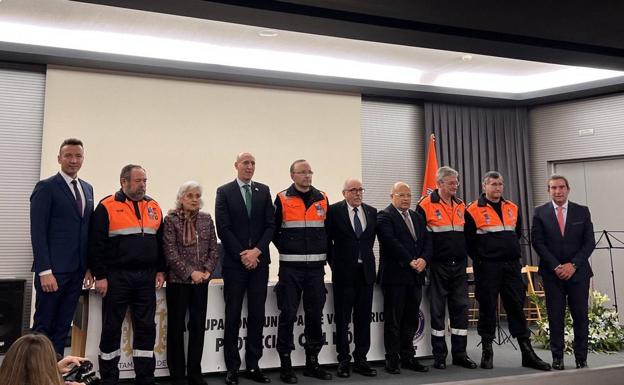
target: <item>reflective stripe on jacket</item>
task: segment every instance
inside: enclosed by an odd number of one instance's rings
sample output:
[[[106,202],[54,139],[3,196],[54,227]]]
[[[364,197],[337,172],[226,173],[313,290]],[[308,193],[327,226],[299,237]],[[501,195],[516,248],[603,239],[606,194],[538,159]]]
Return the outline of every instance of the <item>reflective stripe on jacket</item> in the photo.
[[[521,257],[521,253],[516,226],[518,221],[519,209],[517,205],[510,201],[501,198],[501,207],[502,219],[498,214],[494,208],[488,203],[483,195],[481,198],[469,204],[466,211],[474,221],[476,228],[476,243],[477,257],[487,259],[513,259]]]
[[[154,269],[160,271],[165,271],[164,257],[160,243],[160,238],[162,233],[161,224],[163,219],[161,209],[157,202],[147,196],[140,201],[135,202],[127,198],[121,190],[114,194],[103,199],[97,207],[92,217],[89,245],[89,266],[96,277],[105,278],[109,271],[123,269]]]
[[[465,203],[456,197],[452,197],[452,206],[448,205],[441,200],[438,190],[436,189],[429,195],[422,198],[418,205],[418,210],[425,219],[427,226],[427,230],[431,233],[433,241],[433,257],[432,261],[455,261],[460,262],[465,260],[467,255],[464,233],[464,227],[465,221],[464,217],[465,209]]]
[[[280,263],[284,263],[296,265],[302,264],[311,265],[324,265],[326,260],[327,246],[327,239],[325,227],[325,220],[328,208],[328,202],[325,193],[313,188],[311,198],[311,203],[306,209],[306,204],[292,187],[277,194],[281,206],[282,214],[282,222],[278,223],[279,241],[278,248],[280,255]]]

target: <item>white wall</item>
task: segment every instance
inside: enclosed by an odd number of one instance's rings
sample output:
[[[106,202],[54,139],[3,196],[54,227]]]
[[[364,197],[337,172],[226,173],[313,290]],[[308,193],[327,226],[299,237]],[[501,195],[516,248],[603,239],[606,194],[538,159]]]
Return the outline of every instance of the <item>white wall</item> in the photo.
[[[42,177],[58,171],[56,156],[60,142],[67,137],[78,137],[85,142],[85,162],[79,176],[94,184],[96,201],[119,189],[119,171],[127,163],[138,163],[146,168],[148,177],[148,193],[160,203],[165,211],[171,208],[179,185],[189,179],[198,180],[204,187],[205,212],[214,213],[215,188],[235,178],[233,163],[237,153],[248,150],[255,155],[257,163],[255,179],[269,185],[273,195],[291,184],[288,168],[294,159],[306,158],[314,171],[314,186],[328,193],[331,203],[342,198],[341,191],[344,180],[349,176],[361,177],[360,96],[207,82],[201,80],[154,77],[125,73],[95,72],[79,69],[50,67],[47,74],[41,170]],[[271,277],[276,278],[277,258],[275,254]]]

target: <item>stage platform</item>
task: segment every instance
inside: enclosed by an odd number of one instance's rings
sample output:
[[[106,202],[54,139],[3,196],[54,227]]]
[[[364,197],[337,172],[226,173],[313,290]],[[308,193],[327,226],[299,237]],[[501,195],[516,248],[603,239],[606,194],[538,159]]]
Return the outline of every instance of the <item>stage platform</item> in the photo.
[[[456,367],[450,364],[450,357],[447,361],[448,367],[444,370],[430,369],[429,373],[417,373],[405,370],[399,375],[390,375],[383,370],[383,362],[373,362],[372,364],[378,371],[378,377],[365,377],[352,373],[350,378],[343,379],[335,376],[336,365],[323,365],[334,374],[333,382],[342,385],[371,385],[380,384],[387,385],[446,384],[487,385],[492,384],[517,385],[548,385],[552,384],[579,385],[597,385],[624,384],[624,353],[606,354],[590,354],[588,358],[589,368],[579,370],[575,369],[574,357],[569,355],[564,358],[566,370],[543,372],[521,367],[520,351],[514,349],[510,343],[498,346],[494,345],[494,369],[488,370],[479,368],[472,370]],[[473,327],[469,331],[468,352],[469,356],[478,363],[480,359],[481,348],[477,346],[479,339]],[[303,371],[300,367],[296,371],[301,385],[318,385],[329,382],[303,377]],[[224,374],[209,374],[204,377],[209,385],[224,384]],[[281,384],[278,369],[266,370],[273,384]],[[550,363],[551,356],[549,351],[535,348],[536,353],[543,359]],[[254,385],[255,383],[241,376],[240,385]],[[433,359],[426,359],[421,361],[429,366],[433,363]],[[158,383],[163,384],[169,384],[166,378],[159,378]],[[132,381],[124,381],[123,384],[132,384]]]

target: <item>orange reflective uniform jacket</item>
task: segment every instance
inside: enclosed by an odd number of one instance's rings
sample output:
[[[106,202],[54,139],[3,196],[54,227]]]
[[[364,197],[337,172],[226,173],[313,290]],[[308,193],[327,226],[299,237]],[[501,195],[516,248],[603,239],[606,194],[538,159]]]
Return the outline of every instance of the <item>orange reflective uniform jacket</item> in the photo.
[[[280,263],[304,263],[310,265],[324,265],[326,260],[327,246],[327,239],[324,221],[327,215],[328,203],[325,193],[316,189],[312,189],[311,203],[307,209],[304,201],[294,190],[293,186],[277,194],[282,209],[282,219],[279,230],[279,241],[277,246],[280,253]]]
[[[483,195],[481,198],[469,204],[466,210],[468,214],[472,217],[476,226],[477,257],[487,259],[512,259],[521,257],[520,247],[516,230],[519,210],[518,206],[512,202],[501,198],[501,207],[502,219],[494,209],[487,201]]]
[[[455,197],[452,198],[453,204],[449,206],[441,200],[438,190],[436,189],[429,195],[422,198],[418,205],[418,210],[426,220],[427,230],[431,233],[433,242],[433,256],[432,261],[451,261],[460,262],[465,261],[467,256],[464,229],[465,220],[464,218],[465,206],[464,202]]]
[[[96,277],[105,277],[109,270],[128,269],[157,269],[164,272],[164,258],[158,237],[163,218],[161,209],[156,201],[146,196],[141,201],[135,202],[127,198],[123,192],[119,191],[115,194],[104,198],[97,207],[92,218],[92,228],[90,239],[89,265]]]

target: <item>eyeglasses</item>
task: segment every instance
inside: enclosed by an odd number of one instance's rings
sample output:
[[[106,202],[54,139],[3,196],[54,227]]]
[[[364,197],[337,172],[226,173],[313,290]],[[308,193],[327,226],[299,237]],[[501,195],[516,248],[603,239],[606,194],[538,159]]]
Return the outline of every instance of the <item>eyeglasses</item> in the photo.
[[[315,173],[312,171],[301,171],[299,172],[294,172],[294,174],[305,176],[311,176]]]
[[[361,194],[365,192],[365,189],[363,188],[353,188],[349,189],[346,189],[342,191],[347,192],[354,194]]]
[[[401,193],[396,193],[392,195],[399,197],[400,198],[411,198],[412,196],[411,194]]]

